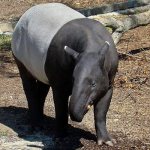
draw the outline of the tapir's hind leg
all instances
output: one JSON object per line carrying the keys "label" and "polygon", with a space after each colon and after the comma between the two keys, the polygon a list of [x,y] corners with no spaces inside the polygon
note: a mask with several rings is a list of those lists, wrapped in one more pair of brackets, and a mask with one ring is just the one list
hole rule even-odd
{"label": "tapir's hind leg", "polygon": [[20,77],[21,77],[24,90],[28,103],[29,110],[29,114],[30,122],[33,127],[41,125],[43,116],[43,108],[46,96],[48,92],[49,88],[49,86],[41,82],[36,80],[27,70],[22,63],[15,58],[16,60],[17,65],[20,73]]}
{"label": "tapir's hind leg", "polygon": [[44,103],[49,90],[50,86],[39,81],[37,81],[37,85],[38,95],[38,99],[39,105],[38,103],[39,107],[39,111],[42,118],[43,116],[44,111],[43,113]]}

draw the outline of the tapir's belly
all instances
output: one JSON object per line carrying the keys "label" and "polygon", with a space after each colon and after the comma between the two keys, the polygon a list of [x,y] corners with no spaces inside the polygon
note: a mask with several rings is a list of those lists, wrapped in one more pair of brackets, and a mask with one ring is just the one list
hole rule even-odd
{"label": "tapir's belly", "polygon": [[12,44],[12,50],[16,58],[20,60],[31,74],[39,80],[44,83],[49,84],[47,76],[46,76],[44,67],[48,48],[54,36],[63,25],[72,20],[80,18],[84,18],[84,16],[78,12],[62,4],[58,3],[51,3],[47,4],[43,4],[35,6],[28,10],[21,18],[17,24],[13,35]]}

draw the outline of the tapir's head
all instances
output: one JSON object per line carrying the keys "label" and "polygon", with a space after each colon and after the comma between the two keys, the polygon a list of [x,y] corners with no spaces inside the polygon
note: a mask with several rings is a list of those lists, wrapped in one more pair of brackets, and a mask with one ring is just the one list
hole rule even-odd
{"label": "tapir's head", "polygon": [[105,43],[99,50],[98,52],[84,52],[80,54],[68,47],[65,47],[65,51],[71,55],[76,59],[76,65],[73,74],[74,81],[72,93],[69,106],[70,116],[72,120],[80,122],[83,118],[84,116],[91,106],[95,104],[106,93],[109,87],[109,84],[108,73],[105,67],[105,56],[107,53],[109,48],[109,44]]}

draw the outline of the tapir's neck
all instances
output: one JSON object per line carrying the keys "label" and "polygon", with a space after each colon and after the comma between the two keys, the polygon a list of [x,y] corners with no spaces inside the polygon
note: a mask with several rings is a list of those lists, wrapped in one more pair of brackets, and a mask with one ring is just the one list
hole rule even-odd
{"label": "tapir's neck", "polygon": [[[74,68],[76,64],[76,61],[69,55],[65,52],[64,47],[67,46],[71,48],[80,53],[85,52],[93,52],[98,50],[100,42],[103,40],[101,39],[97,39],[100,37],[97,37],[95,31],[94,33],[88,25],[87,25],[89,21],[88,19],[81,19],[73,21],[72,21],[61,28],[55,36],[52,41],[47,54],[46,66],[54,68],[58,68],[62,70],[61,72],[68,74],[68,71],[72,73]],[[94,23],[91,24],[95,24],[95,21]],[[90,23],[92,22],[91,20]],[[93,28],[95,27],[94,25]]]}
{"label": "tapir's neck", "polygon": [[71,48],[80,53],[87,52],[93,52],[98,50],[99,46],[98,36],[97,38],[96,35],[93,35],[95,34],[89,31],[87,33],[87,29],[78,29],[81,30],[80,34],[74,34],[74,36],[68,43],[68,40],[66,44],[68,47],[68,44]]}

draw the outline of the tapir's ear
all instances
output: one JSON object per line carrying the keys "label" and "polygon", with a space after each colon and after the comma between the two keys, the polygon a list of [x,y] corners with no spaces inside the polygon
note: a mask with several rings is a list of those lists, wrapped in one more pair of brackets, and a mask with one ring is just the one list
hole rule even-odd
{"label": "tapir's ear", "polygon": [[100,58],[100,62],[101,66],[104,66],[105,58],[105,56],[109,49],[110,43],[107,41],[106,40],[103,46],[102,45],[100,52],[99,51]]}
{"label": "tapir's ear", "polygon": [[79,53],[72,49],[67,46],[65,46],[64,49],[69,55],[73,56],[73,58],[77,59],[77,58],[79,55]]}

